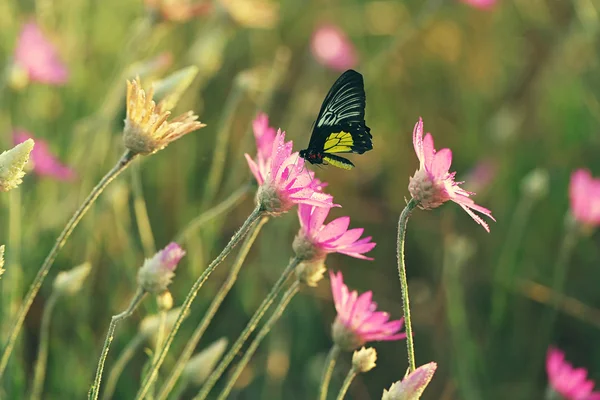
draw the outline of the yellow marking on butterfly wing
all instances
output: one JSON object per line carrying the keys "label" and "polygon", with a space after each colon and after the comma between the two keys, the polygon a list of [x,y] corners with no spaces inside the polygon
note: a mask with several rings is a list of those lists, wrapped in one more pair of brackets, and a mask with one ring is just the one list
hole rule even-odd
{"label": "yellow marking on butterfly wing", "polygon": [[354,141],[351,134],[349,132],[341,131],[342,132],[331,133],[327,138],[325,142],[323,151],[326,153],[334,153],[351,152]]}
{"label": "yellow marking on butterfly wing", "polygon": [[325,156],[322,158],[329,164],[336,167],[348,170],[351,170],[354,166],[350,163],[346,162],[336,159],[332,159],[331,157]]}

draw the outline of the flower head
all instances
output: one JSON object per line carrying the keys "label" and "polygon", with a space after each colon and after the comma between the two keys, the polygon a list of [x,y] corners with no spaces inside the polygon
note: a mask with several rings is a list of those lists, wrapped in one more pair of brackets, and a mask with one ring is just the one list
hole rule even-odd
{"label": "flower head", "polygon": [[337,316],[332,328],[332,335],[335,343],[343,349],[348,350],[353,350],[371,341],[390,341],[406,338],[406,333],[398,333],[403,325],[403,319],[389,321],[389,313],[376,311],[377,305],[372,299],[372,292],[368,291],[360,295],[355,291],[350,292],[348,288],[343,282],[343,277],[341,272],[334,274],[330,271],[331,285]]}
{"label": "flower head", "polygon": [[61,295],[75,295],[81,288],[85,280],[91,271],[92,265],[88,262],[87,262],[67,271],[62,271],[58,273],[53,283],[53,287],[55,292]]}
{"label": "flower head", "polygon": [[354,67],[357,63],[357,54],[354,46],[343,30],[334,25],[327,24],[317,28],[313,34],[311,41],[311,49],[314,57],[319,63],[331,69],[338,71],[344,71]]}
{"label": "flower head", "polygon": [[557,393],[567,400],[600,400],[600,392],[592,392],[595,385],[593,381],[587,379],[587,370],[583,368],[575,368],[565,360],[565,356],[562,351],[551,346],[547,351],[546,366],[550,387]]}
{"label": "flower head", "polygon": [[464,3],[480,9],[490,9],[496,4],[497,0],[460,0]]}
{"label": "flower head", "polygon": [[66,83],[68,76],[68,71],[66,67],[59,59],[56,49],[46,38],[38,25],[33,22],[28,22],[23,27],[19,36],[14,55],[15,67],[25,72],[29,81],[34,81],[47,84],[58,85]]}
{"label": "flower head", "polygon": [[[47,176],[59,180],[72,180],[75,176],[75,172],[69,167],[63,164],[54,156],[50,150],[47,142],[41,139],[35,139],[35,146],[31,153],[30,159],[33,164],[33,171],[40,176]],[[34,138],[28,133],[22,130],[18,130],[13,133],[13,139],[16,144],[25,142],[26,140]]]}
{"label": "flower head", "polygon": [[30,154],[34,147],[34,142],[31,138],[21,143],[13,148],[0,154],[0,191],[6,192],[17,187],[22,182],[22,178],[26,173],[22,170],[29,160]]}
{"label": "flower head", "polygon": [[304,259],[308,259],[324,257],[326,254],[335,252],[345,254],[357,258],[373,260],[363,254],[373,249],[377,245],[368,237],[360,238],[365,229],[360,228],[348,229],[350,222],[350,218],[346,216],[338,218],[325,225],[324,222],[330,210],[330,207],[320,207],[304,204],[298,206],[298,212],[301,228],[294,241],[294,249],[297,255]]}
{"label": "flower head", "polygon": [[185,251],[176,243],[172,242],[163,249],[157,253],[150,259],[146,259],[143,265],[138,272],[138,284],[145,290],[149,292],[158,294],[166,290],[168,286],[171,282],[174,275],[174,271],[182,257],[185,255]]}
{"label": "flower head", "polygon": [[146,155],[154,153],[162,149],[172,142],[193,131],[200,129],[206,125],[198,121],[198,116],[191,111],[183,114],[168,122],[171,113],[161,102],[157,106],[152,99],[153,93],[152,87],[147,93],[142,89],[139,79],[127,82],[127,113],[124,130],[124,145],[134,153]]}
{"label": "flower head", "polygon": [[600,179],[594,179],[588,170],[578,169],[571,176],[569,191],[570,201],[570,209],[573,216],[578,222],[588,225],[596,226],[600,225]]}
{"label": "flower head", "polygon": [[396,382],[391,385],[389,391],[384,389],[382,400],[418,400],[434,375],[437,365],[434,361],[430,363],[420,366],[401,381]]}
{"label": "flower head", "polygon": [[423,123],[421,117],[413,129],[413,145],[420,163],[420,167],[410,179],[409,190],[413,199],[417,200],[420,208],[427,210],[435,208],[450,200],[462,207],[477,223],[481,225],[489,232],[489,226],[482,218],[475,214],[473,210],[480,212],[495,221],[490,210],[476,204],[469,196],[475,194],[458,187],[463,182],[454,182],[456,172],[449,173],[452,157],[451,150],[446,148],[435,151],[433,138],[429,132],[423,138]]}
{"label": "flower head", "polygon": [[367,348],[363,347],[359,350],[354,351],[352,358],[352,366],[353,370],[357,373],[364,373],[369,371],[376,366],[377,354],[375,348]]}
{"label": "flower head", "polygon": [[321,192],[323,185],[318,179],[314,179],[314,174],[304,168],[304,160],[298,156],[298,152],[292,153],[292,141],[285,142],[285,132],[278,131],[272,143],[270,154],[265,151],[265,145],[269,135],[256,140],[259,148],[259,154],[256,161],[247,154],[245,154],[249,167],[260,186],[256,196],[257,203],[261,205],[265,212],[275,215],[286,212],[295,204],[307,204],[328,207],[333,206],[332,196]]}

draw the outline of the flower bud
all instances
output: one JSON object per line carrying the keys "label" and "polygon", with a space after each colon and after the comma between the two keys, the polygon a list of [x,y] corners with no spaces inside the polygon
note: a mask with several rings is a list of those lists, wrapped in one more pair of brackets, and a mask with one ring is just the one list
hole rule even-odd
{"label": "flower bud", "polygon": [[228,340],[225,338],[220,338],[201,351],[197,354],[190,358],[183,371],[183,377],[195,385],[200,385],[203,383],[213,370],[217,363],[221,358],[228,345]]}
{"label": "flower bud", "polygon": [[176,243],[172,242],[162,250],[157,253],[151,258],[146,260],[138,272],[138,283],[145,291],[156,294],[166,291],[174,276],[174,271],[178,263],[185,254],[185,251]]}
{"label": "flower bud", "polygon": [[173,298],[170,291],[167,290],[157,295],[157,304],[160,311],[166,311],[170,310],[173,306]]}
{"label": "flower bud", "polygon": [[363,347],[359,350],[354,351],[352,358],[352,367],[355,373],[365,373],[371,370],[376,366],[377,354],[375,348],[367,348]]}
{"label": "flower bud", "polygon": [[[147,316],[141,321],[139,329],[141,334],[145,337],[150,337],[157,333],[160,325],[161,319],[160,313]],[[178,307],[168,311],[166,315],[165,326],[166,332],[170,332],[174,326],[181,309],[182,308]],[[190,313],[186,313],[186,317]]]}
{"label": "flower bud", "polygon": [[324,263],[325,257],[309,261],[304,261],[298,265],[295,271],[297,279],[302,283],[308,286],[312,287],[316,287],[321,280],[322,280],[327,269]]}
{"label": "flower bud", "polygon": [[17,187],[22,182],[22,178],[25,174],[23,169],[29,160],[30,154],[34,146],[34,142],[31,138],[21,143],[13,148],[0,154],[0,191],[6,192]]}
{"label": "flower bud", "polygon": [[56,293],[63,295],[74,295],[80,290],[85,280],[88,276],[91,270],[91,263],[86,262],[68,271],[59,272],[56,277],[53,284],[53,288]]}
{"label": "flower bud", "polygon": [[547,170],[539,168],[536,168],[526,175],[523,179],[521,183],[521,189],[523,193],[529,196],[536,199],[540,199],[544,197],[548,194],[549,187],[549,176]]}

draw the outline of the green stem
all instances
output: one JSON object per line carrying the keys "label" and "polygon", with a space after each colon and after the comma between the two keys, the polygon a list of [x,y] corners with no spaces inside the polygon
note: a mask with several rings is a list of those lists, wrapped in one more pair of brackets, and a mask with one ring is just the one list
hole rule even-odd
{"label": "green stem", "polygon": [[402,298],[404,319],[405,324],[406,338],[408,357],[409,373],[414,371],[416,367],[414,351],[414,346],[411,321],[408,288],[404,255],[404,249],[405,237],[408,219],[413,209],[417,206],[418,202],[413,199],[411,199],[400,215],[398,224],[397,247],[397,259]]}
{"label": "green stem", "polygon": [[226,384],[224,388],[216,400],[223,400],[227,399],[235,383],[252,357],[263,340],[277,322],[295,295],[299,292],[300,286],[300,282],[297,280],[292,283],[288,289],[283,295],[279,303],[273,312],[273,313],[258,333],[251,343]]}
{"label": "green stem", "polygon": [[52,293],[48,300],[45,308],[43,312],[40,329],[40,339],[37,358],[34,371],[33,387],[32,389],[31,400],[36,400],[41,398],[46,371],[49,343],[49,330],[52,313],[59,296],[56,291]]}
{"label": "green stem", "polygon": [[327,400],[328,389],[331,379],[336,362],[341,350],[335,343],[331,349],[326,360],[324,368],[322,375],[321,384],[319,391],[319,400]]}
{"label": "green stem", "polygon": [[254,331],[265,313],[279,294],[287,280],[301,261],[298,257],[294,257],[290,262],[284,271],[252,317],[236,341],[214,370],[207,379],[198,395],[196,396],[196,400],[202,400],[206,399],[208,395],[218,380],[223,374],[232,361],[239,352],[243,345]]}
{"label": "green stem", "polygon": [[136,352],[143,343],[145,339],[144,335],[138,333],[127,345],[115,362],[109,373],[102,396],[102,400],[109,400],[113,397],[119,378],[128,362],[132,359]]}
{"label": "green stem", "polygon": [[354,368],[351,368],[348,373],[337,396],[337,400],[343,400],[352,382],[356,376],[357,374],[354,370]]}
{"label": "green stem", "polygon": [[234,207],[242,202],[251,188],[253,187],[253,184],[249,182],[240,187],[227,198],[212,208],[202,213],[188,223],[186,227],[179,233],[175,237],[174,241],[177,243],[182,244],[188,236],[189,236],[209,221]]}
{"label": "green stem", "polygon": [[114,167],[101,179],[71,218],[57,239],[53,247],[45,259],[28,291],[17,315],[16,320],[10,332],[8,340],[0,360],[0,378],[2,377],[5,370],[26,316],[42,284],[59,252],[65,244],[71,234],[82,218],[109,183],[119,175],[129,165],[136,155],[128,150],[124,154]]}
{"label": "green stem", "polygon": [[182,305],[181,310],[173,327],[159,355],[156,363],[154,364],[144,380],[136,396],[137,400],[144,399],[151,385],[158,375],[158,371],[163,362],[170,347],[178,331],[192,304],[200,289],[213,271],[229,254],[233,249],[246,234],[257,220],[262,217],[263,213],[259,205],[257,206],[240,228],[233,236],[225,247],[194,283]]}
{"label": "green stem", "polygon": [[239,251],[236,259],[227,278],[215,296],[209,308],[199,324],[186,344],[173,369],[169,376],[161,388],[157,400],[165,400],[174,387],[177,381],[180,377],[187,363],[193,354],[196,347],[223,301],[233,286],[238,276],[238,274],[247,256],[263,225],[268,221],[269,217],[264,216],[255,226],[246,238]]}
{"label": "green stem", "polygon": [[[161,310],[159,313],[159,325],[157,330],[155,346],[154,352],[149,366],[150,367],[156,363],[165,338],[166,324],[166,316],[167,314],[165,310]],[[148,394],[146,398],[149,399],[154,399],[156,388],[156,379],[151,386]]]}
{"label": "green stem", "polygon": [[134,200],[133,204],[138,231],[143,248],[145,257],[149,258],[156,253],[156,249],[155,240],[152,231],[142,187],[141,174],[139,162],[132,165],[131,172],[132,188]]}
{"label": "green stem", "polygon": [[88,395],[88,399],[93,400],[97,400],[100,390],[100,386],[105,362],[107,357],[117,324],[131,315],[141,302],[147,293],[143,289],[138,288],[127,309],[119,314],[112,316],[111,320],[104,344],[98,364],[94,381],[91,387]]}

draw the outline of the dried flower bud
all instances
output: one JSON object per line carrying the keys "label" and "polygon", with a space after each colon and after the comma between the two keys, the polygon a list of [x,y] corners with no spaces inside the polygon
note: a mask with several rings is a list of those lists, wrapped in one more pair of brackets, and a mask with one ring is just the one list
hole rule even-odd
{"label": "dried flower bud", "polygon": [[183,94],[189,87],[197,75],[199,70],[197,66],[189,66],[171,74],[165,78],[154,83],[154,98],[158,101],[161,109],[167,110],[172,109],[176,106]]}
{"label": "dried flower bud", "polygon": [[[141,321],[139,329],[141,334],[145,337],[150,337],[157,333],[160,325],[161,319],[160,313],[156,314],[147,316]],[[166,314],[165,329],[167,332],[171,331],[176,321],[181,309],[182,308],[178,307],[168,311]],[[186,313],[187,318],[188,313]]]}
{"label": "dried flower bud", "polygon": [[173,306],[173,298],[170,292],[171,291],[166,290],[158,295],[157,298],[157,303],[159,310],[163,311],[167,311],[171,309]]}
{"label": "dried flower bud", "polygon": [[189,133],[205,126],[192,111],[185,113],[168,122],[170,111],[165,104],[156,105],[152,99],[153,93],[152,87],[147,93],[142,89],[139,79],[127,82],[127,114],[123,134],[125,146],[135,154],[149,155],[164,148],[170,143]]}
{"label": "dried flower bud", "polygon": [[31,138],[21,143],[13,148],[0,154],[0,191],[6,192],[17,187],[22,182],[22,178],[25,174],[23,169],[29,160],[29,156],[34,146],[34,142]]}
{"label": "dried flower bud", "polygon": [[150,259],[146,259],[143,265],[138,272],[138,284],[145,290],[151,293],[157,294],[166,291],[174,276],[174,271],[178,263],[185,254],[185,251],[176,243],[172,242],[163,249],[157,253]]}
{"label": "dried flower bud", "polygon": [[323,258],[315,259],[311,261],[305,261],[299,264],[295,270],[297,278],[300,282],[308,286],[312,287],[316,287],[321,280],[322,280],[327,269],[324,263],[325,259],[323,256]]}
{"label": "dried flower bud", "polygon": [[375,348],[367,348],[363,347],[359,350],[354,351],[352,358],[352,367],[355,373],[364,373],[369,371],[376,366],[377,354]]}
{"label": "dried flower bud", "polygon": [[401,381],[396,382],[391,385],[389,391],[384,389],[382,400],[418,400],[434,375],[437,365],[434,361],[421,366],[411,373]]}
{"label": "dried flower bud", "polygon": [[4,265],[4,258],[5,246],[3,245],[1,246],[0,247],[0,277],[1,277],[5,270],[3,267]]}
{"label": "dried flower bud", "polygon": [[228,340],[225,338],[221,338],[190,358],[183,371],[183,377],[195,385],[200,385],[203,383],[213,370],[217,363],[221,358],[228,345]]}
{"label": "dried flower bud", "polygon": [[92,268],[90,263],[86,262],[68,271],[59,272],[56,277],[53,284],[53,288],[56,293],[63,295],[75,295],[81,288],[85,280],[88,276]]}

